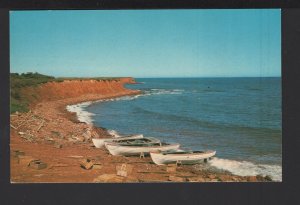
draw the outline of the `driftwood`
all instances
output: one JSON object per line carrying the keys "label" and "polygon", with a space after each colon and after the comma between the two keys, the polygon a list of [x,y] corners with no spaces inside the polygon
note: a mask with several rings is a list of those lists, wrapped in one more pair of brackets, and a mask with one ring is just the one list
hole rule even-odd
{"label": "driftwood", "polygon": [[16,130],[17,130],[17,128],[11,124],[10,123],[10,127],[11,127]]}
{"label": "driftwood", "polygon": [[42,121],[36,131],[38,132],[44,124],[45,120],[42,120]]}
{"label": "driftwood", "polygon": [[17,130],[24,126],[27,126],[27,128],[31,128],[32,130],[37,132],[44,126],[45,120],[44,118],[37,116],[33,115],[33,114],[30,110],[29,112],[23,115],[19,116],[16,118],[11,119],[10,127],[11,127],[16,130]]}
{"label": "driftwood", "polygon": [[78,156],[74,155],[72,156],[66,156],[69,158],[73,158],[78,159],[79,158],[83,158],[83,156]]}

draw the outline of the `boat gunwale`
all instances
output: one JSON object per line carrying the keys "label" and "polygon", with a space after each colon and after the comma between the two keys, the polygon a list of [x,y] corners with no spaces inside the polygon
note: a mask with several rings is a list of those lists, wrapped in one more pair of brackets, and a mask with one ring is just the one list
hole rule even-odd
{"label": "boat gunwale", "polygon": [[167,154],[167,153],[165,154],[157,152],[152,152],[154,151],[150,152],[150,154],[154,154],[162,156],[193,156],[198,155],[200,156],[206,154],[211,154],[215,152],[216,154],[216,151],[205,152],[201,153],[189,153],[181,154],[177,153],[179,154],[173,153]]}
{"label": "boat gunwale", "polygon": [[121,145],[117,143],[113,142],[106,142],[105,145],[108,146],[106,145],[117,147],[137,148],[157,148],[164,147],[175,146],[179,145],[180,147],[180,144],[178,143],[171,144],[158,146],[131,146]]}

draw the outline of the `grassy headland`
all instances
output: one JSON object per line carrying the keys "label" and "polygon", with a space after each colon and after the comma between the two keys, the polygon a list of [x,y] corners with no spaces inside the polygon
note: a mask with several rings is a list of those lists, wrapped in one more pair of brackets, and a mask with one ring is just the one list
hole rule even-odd
{"label": "grassy headland", "polygon": [[[10,113],[13,113],[17,111],[20,112],[27,112],[30,101],[27,96],[22,94],[22,89],[26,87],[36,86],[49,82],[62,82],[65,80],[95,80],[99,81],[104,80],[115,80],[119,78],[103,77],[88,78],[70,77],[62,77],[56,78],[52,76],[45,75],[35,72],[36,73],[30,72],[26,72],[28,73],[11,73],[10,76]],[[31,97],[35,97],[33,92]]]}

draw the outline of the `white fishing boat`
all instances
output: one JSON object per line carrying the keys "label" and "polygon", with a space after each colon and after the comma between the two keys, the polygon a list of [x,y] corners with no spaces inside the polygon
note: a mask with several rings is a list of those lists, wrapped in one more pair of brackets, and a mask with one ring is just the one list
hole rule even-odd
{"label": "white fishing boat", "polygon": [[[140,146],[147,145],[145,144],[149,145],[153,144],[153,145],[161,143],[162,142],[158,139],[153,137],[143,137],[145,138],[133,139],[121,139],[119,138],[112,141],[110,142],[118,143],[116,144],[123,145]],[[111,143],[109,142],[106,142],[103,144],[107,143]]]}
{"label": "white fishing boat", "polygon": [[124,137],[112,138],[92,138],[93,144],[94,144],[96,148],[100,148],[103,147],[105,142],[115,142],[123,140],[138,139],[142,139],[143,137],[142,133],[137,135],[128,136]]}
{"label": "white fishing boat", "polygon": [[149,144],[124,144],[112,143],[109,142],[105,143],[105,146],[112,155],[118,155],[129,156],[138,155],[142,156],[147,155],[151,152],[160,151],[166,151],[170,150],[177,149],[179,148],[180,144],[176,143],[177,144],[170,144],[159,142],[161,143]]}
{"label": "white fishing boat", "polygon": [[180,151],[164,152],[150,152],[150,156],[151,156],[153,162],[158,165],[170,164],[174,163],[187,164],[195,164],[200,163],[204,161],[206,161],[211,157],[213,157],[216,153],[216,151],[209,150],[207,151],[189,151],[191,152],[181,150]]}

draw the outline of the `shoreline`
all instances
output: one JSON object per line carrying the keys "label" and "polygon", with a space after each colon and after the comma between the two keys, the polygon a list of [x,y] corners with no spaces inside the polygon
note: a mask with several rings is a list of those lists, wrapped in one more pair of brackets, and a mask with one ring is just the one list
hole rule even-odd
{"label": "shoreline", "polygon": [[[168,172],[167,166],[160,166],[153,164],[150,157],[145,157],[143,160],[138,157],[111,156],[104,148],[98,149],[92,146],[91,137],[97,137],[102,138],[111,137],[107,129],[89,124],[83,123],[76,119],[74,113],[68,112],[66,106],[77,104],[89,101],[96,101],[140,94],[140,90],[130,90],[125,88],[119,92],[103,94],[88,94],[73,98],[68,98],[51,101],[44,101],[37,104],[33,107],[31,113],[24,113],[11,116],[11,125],[18,128],[16,129],[11,128],[11,139],[10,143],[11,153],[11,181],[15,183],[56,182],[56,183],[65,182],[84,182],[88,183],[99,182],[129,182],[133,183],[142,182],[216,182],[220,181],[237,182],[245,182],[270,181],[263,176],[239,176],[226,172],[209,170],[204,167],[183,165],[176,168],[176,172]],[[20,162],[20,157],[16,153],[17,150],[26,153],[23,155],[38,159],[47,164],[47,168],[38,170],[30,168]],[[126,177],[121,177],[116,175],[116,166],[126,163],[132,165],[133,169],[132,173]],[[99,163],[101,168],[88,170],[83,169],[80,164],[82,159],[91,159]],[[24,124],[20,126],[16,126],[17,122],[29,121],[28,117],[32,117],[31,124]]]}
{"label": "shoreline", "polygon": [[[89,112],[84,109],[94,103],[109,101],[114,101],[118,99],[119,98],[125,97],[127,96],[122,96],[120,97],[104,99],[103,99],[92,101],[81,102],[77,104],[66,105],[71,107],[73,107],[68,110],[68,108],[66,109],[70,112],[75,112],[78,120],[79,121],[83,123],[89,124],[95,127],[97,127],[97,126],[93,124],[92,116],[96,114]],[[247,163],[248,164],[244,166],[249,166],[253,168],[255,166],[277,166],[279,165],[267,164],[254,164],[253,162],[249,161],[237,161],[233,159],[228,159],[224,158],[214,157],[217,161],[207,166],[214,166],[210,169],[217,171],[218,172],[222,172],[222,168],[219,166],[215,166],[212,164],[224,163],[228,162],[231,163],[235,163],[235,165],[239,166],[243,163]],[[240,176],[248,176],[247,174],[243,174],[244,171],[235,170],[233,171],[225,165],[225,166],[224,171]],[[121,136],[118,130],[112,129],[111,130],[107,130],[108,134],[113,135]],[[283,180],[279,179],[277,180],[273,178],[273,176],[272,175],[273,182],[280,182]],[[237,172],[241,174],[234,173]],[[80,119],[84,119],[85,120],[80,120]],[[135,133],[130,133],[133,134],[137,134]],[[135,95],[139,95],[139,92],[138,94]]]}

